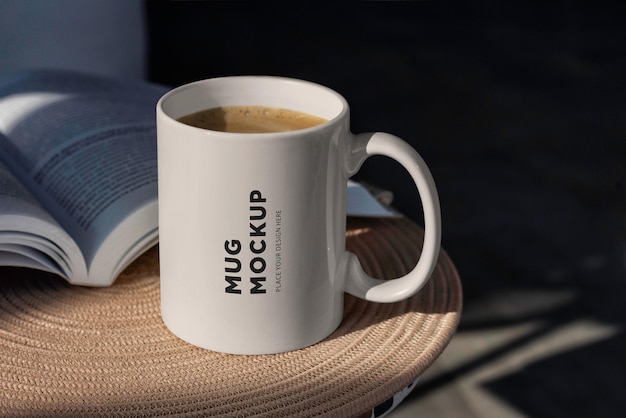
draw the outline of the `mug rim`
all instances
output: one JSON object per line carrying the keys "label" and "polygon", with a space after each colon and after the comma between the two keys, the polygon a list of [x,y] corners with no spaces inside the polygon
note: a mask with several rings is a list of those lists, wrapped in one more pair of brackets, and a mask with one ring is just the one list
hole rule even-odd
{"label": "mug rim", "polygon": [[[169,122],[188,129],[213,135],[222,135],[231,137],[252,138],[265,138],[292,137],[296,135],[305,134],[326,129],[342,120],[349,112],[349,106],[346,99],[339,93],[332,89],[316,82],[289,77],[269,75],[237,75],[233,76],[225,76],[203,79],[184,84],[173,88],[164,94],[158,101],[156,107],[158,118],[162,117]],[[166,109],[168,101],[172,100],[177,96],[190,90],[215,85],[234,82],[257,83],[291,84],[303,88],[313,89],[324,95],[331,97],[336,101],[339,107],[332,117],[327,118],[314,112],[290,108],[282,105],[283,108],[297,111],[328,119],[324,122],[311,127],[287,131],[254,133],[227,132],[196,127],[180,122],[176,118],[198,111],[211,108],[211,105],[198,106],[198,109],[190,112],[184,112],[179,116],[174,116]],[[256,104],[242,103],[238,105],[253,105],[273,107],[281,107],[262,103]],[[217,103],[215,107],[220,107]]]}

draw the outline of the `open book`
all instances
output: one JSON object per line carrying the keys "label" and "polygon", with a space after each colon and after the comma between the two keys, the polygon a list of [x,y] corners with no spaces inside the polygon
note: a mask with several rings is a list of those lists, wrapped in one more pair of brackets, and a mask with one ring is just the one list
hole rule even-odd
{"label": "open book", "polygon": [[47,71],[39,70],[0,75],[0,264],[35,268],[55,273],[75,284],[94,286],[108,286],[129,263],[158,241],[157,189],[157,160],[155,110],[156,103],[167,88],[145,83],[105,79],[100,77],[63,71]]}

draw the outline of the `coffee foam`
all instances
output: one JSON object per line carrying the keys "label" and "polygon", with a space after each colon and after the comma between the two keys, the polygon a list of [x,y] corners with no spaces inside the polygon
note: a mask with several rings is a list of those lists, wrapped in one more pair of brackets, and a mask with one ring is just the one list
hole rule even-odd
{"label": "coffee foam", "polygon": [[229,106],[207,109],[181,117],[179,121],[186,124],[200,128],[227,132],[246,133],[262,133],[290,131],[308,128],[324,123],[327,119],[305,113],[287,109],[262,106]]}

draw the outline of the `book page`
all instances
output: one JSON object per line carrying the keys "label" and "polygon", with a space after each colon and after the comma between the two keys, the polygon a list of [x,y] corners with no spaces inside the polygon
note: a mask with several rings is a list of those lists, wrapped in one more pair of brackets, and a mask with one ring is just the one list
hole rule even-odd
{"label": "book page", "polygon": [[86,274],[86,269],[81,254],[77,246],[54,219],[41,207],[37,201],[9,171],[0,163],[0,265],[31,267],[53,272],[67,278],[75,274]]}
{"label": "book page", "polygon": [[[157,169],[155,110],[156,102],[167,89],[143,83],[103,79],[95,76],[54,71],[33,71],[12,76],[0,82],[0,158],[79,245],[90,268],[105,241],[113,233],[114,244],[108,244],[108,256],[114,264],[138,241],[146,241],[145,234],[157,236]],[[152,218],[128,222],[129,218],[148,206],[153,208],[141,214]],[[98,277],[93,280],[102,281],[113,278]],[[116,230],[123,224],[125,232]]]}

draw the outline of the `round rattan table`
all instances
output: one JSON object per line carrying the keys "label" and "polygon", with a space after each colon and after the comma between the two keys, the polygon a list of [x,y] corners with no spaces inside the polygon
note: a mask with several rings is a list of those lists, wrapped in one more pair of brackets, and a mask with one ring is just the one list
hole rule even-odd
{"label": "round rattan table", "polygon": [[[5,267],[0,270],[0,416],[199,416],[250,417],[369,416],[372,410],[409,386],[426,370],[444,349],[454,333],[460,317],[462,298],[460,279],[448,255],[443,250],[431,280],[419,293],[406,301],[390,304],[371,303],[346,295],[344,320],[338,329],[324,341],[305,349],[275,355],[249,356],[228,355],[197,348],[182,341],[169,332],[162,322],[159,310],[158,246],[134,262],[109,288],[91,288],[74,286],[53,275],[26,269]],[[366,271],[377,277],[392,278],[404,273],[416,263],[421,246],[422,230],[406,218],[365,219],[351,217],[348,223],[347,248],[358,254]]]}

